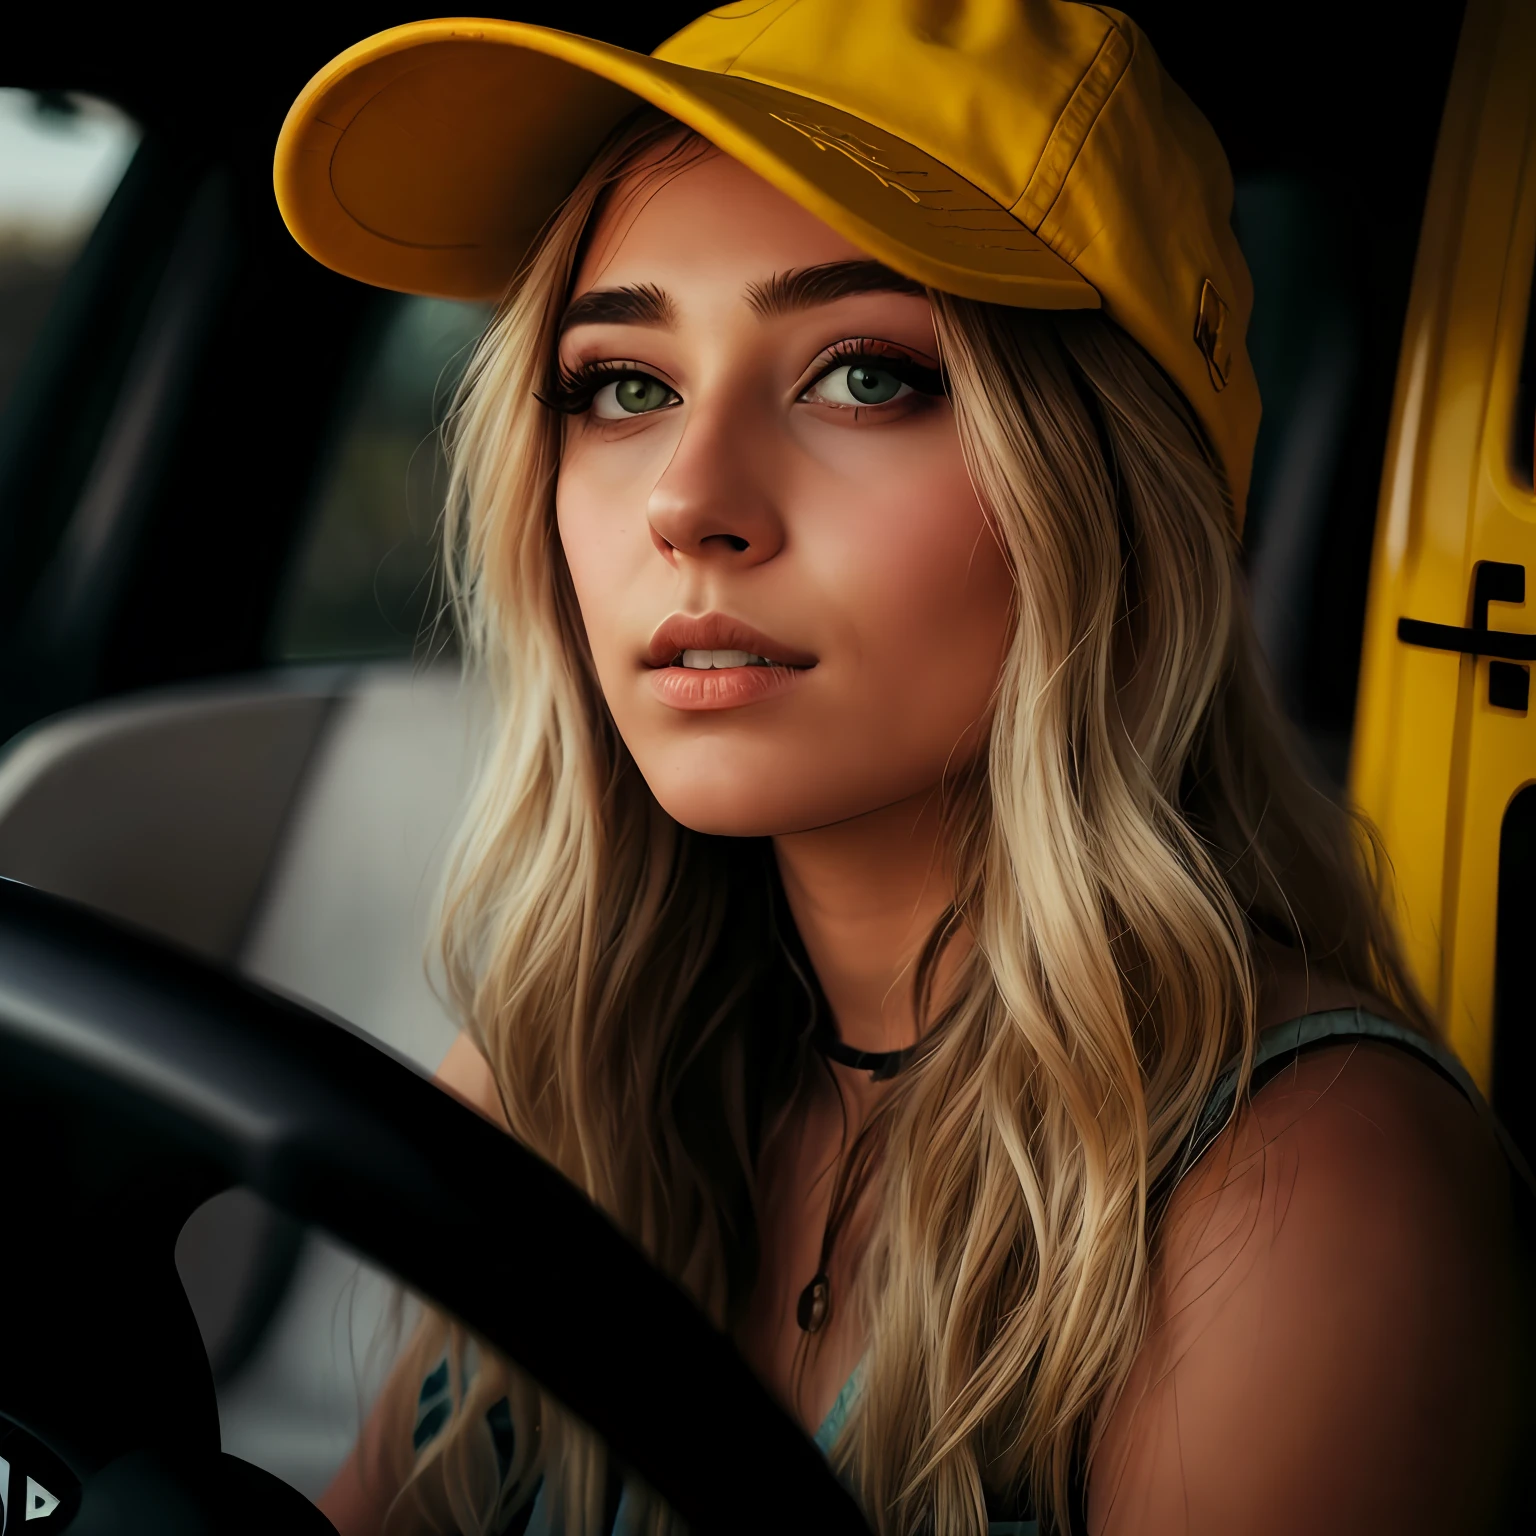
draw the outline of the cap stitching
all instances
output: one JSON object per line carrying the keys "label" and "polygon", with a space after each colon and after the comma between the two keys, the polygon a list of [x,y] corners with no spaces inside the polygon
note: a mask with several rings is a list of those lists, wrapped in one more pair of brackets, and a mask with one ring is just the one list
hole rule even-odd
{"label": "cap stitching", "polygon": [[1110,28],[1061,113],[1026,187],[1009,210],[1034,233],[1049,215],[1092,128],[1128,68],[1135,51],[1130,40],[1111,19]]}
{"label": "cap stitching", "polygon": [[[1075,267],[1089,247],[1104,234],[1102,222],[1086,239],[1070,239],[1058,220],[1053,223],[1052,215],[1061,197],[1060,191],[1034,232],[1055,254]],[[1063,179],[1063,189],[1103,116],[1103,112],[1129,78],[1130,70],[1128,65],[1113,83],[1093,123],[1085,134],[1072,163]]]}

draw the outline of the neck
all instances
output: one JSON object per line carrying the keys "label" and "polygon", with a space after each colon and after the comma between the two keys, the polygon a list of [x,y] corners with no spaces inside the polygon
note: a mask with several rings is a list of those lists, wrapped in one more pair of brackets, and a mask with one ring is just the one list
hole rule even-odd
{"label": "neck", "polygon": [[858,1050],[876,1052],[899,1050],[915,1043],[919,1032],[913,1004],[913,981],[922,946],[953,895],[953,877],[941,834],[937,788],[842,823],[774,838],[776,856],[790,910],[831,1010],[838,1038]]}

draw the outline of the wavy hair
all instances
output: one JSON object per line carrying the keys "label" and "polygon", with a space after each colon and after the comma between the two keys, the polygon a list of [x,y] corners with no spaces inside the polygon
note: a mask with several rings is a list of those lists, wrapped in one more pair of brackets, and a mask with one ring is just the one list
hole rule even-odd
{"label": "wavy hair", "polygon": [[[1068,1493],[1143,1339],[1159,1200],[1222,1063],[1254,1046],[1256,939],[1262,934],[1382,996],[1430,1029],[1385,915],[1382,857],[1369,828],[1314,787],[1267,689],[1247,611],[1227,484],[1189,407],[1152,359],[1103,316],[1010,309],[930,292],[949,392],[972,477],[1015,575],[1014,629],[995,694],[987,750],[945,797],[957,889],[916,970],[923,1044],[850,1148],[832,1210],[841,1242],[865,1190],[874,1214],[860,1240],[856,1305],[869,1340],[860,1395],[833,1455],[883,1536],[985,1531],[987,1494],[1029,1492],[1050,1528],[1068,1522]],[[807,1044],[818,997],[784,908],[767,842],[701,836],[662,813],[615,730],[595,678],[552,515],[561,423],[539,400],[586,232],[609,193],[674,174],[709,146],[649,110],[618,131],[549,224],[472,359],[451,425],[446,569],[468,657],[488,677],[498,710],[491,743],[450,864],[441,946],[458,1017],[490,1065],[511,1131],[577,1183],[726,1330],[738,1322],[758,1268],[754,1186],[762,1150],[820,1065]],[[385,1531],[494,1531],[546,1481],[567,1536],[597,1536],[610,1498],[605,1448],[507,1363],[473,1350],[461,1326],[428,1308],[385,1387],[383,1434],[397,1496]],[[410,1443],[417,1386],[447,1351],[453,1414],[418,1456]],[[504,1394],[512,1409],[512,1465],[500,1476],[485,1413]],[[931,980],[946,943],[962,929],[972,940],[938,1009]],[[630,1489],[650,1531],[672,1530],[674,1518],[640,1486]]]}

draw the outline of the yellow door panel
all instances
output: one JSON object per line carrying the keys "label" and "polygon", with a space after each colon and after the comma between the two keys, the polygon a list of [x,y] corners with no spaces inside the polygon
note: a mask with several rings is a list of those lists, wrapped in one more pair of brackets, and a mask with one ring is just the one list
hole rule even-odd
{"label": "yellow door panel", "polygon": [[1402,928],[1417,975],[1469,1071],[1489,1090],[1494,1060],[1494,981],[1500,835],[1506,809],[1521,787],[1536,781],[1536,717],[1529,698],[1530,665],[1536,660],[1536,497],[1516,463],[1516,404],[1536,255],[1536,5],[1529,0],[1470,0],[1433,170],[1407,320],[1376,529],[1351,774],[1351,793],[1380,829],[1394,868]]}

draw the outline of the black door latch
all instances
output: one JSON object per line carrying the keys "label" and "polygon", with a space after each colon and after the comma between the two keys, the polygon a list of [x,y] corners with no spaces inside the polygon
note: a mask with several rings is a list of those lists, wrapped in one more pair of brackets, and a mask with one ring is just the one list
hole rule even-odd
{"label": "black door latch", "polygon": [[1523,565],[1481,560],[1474,567],[1471,626],[1465,628],[1400,617],[1397,628],[1398,638],[1405,643],[1422,647],[1491,658],[1489,678],[1489,703],[1497,707],[1525,713],[1529,706],[1530,663],[1536,662],[1536,635],[1489,629],[1487,612],[1490,602],[1519,604],[1525,601],[1525,569]]}

